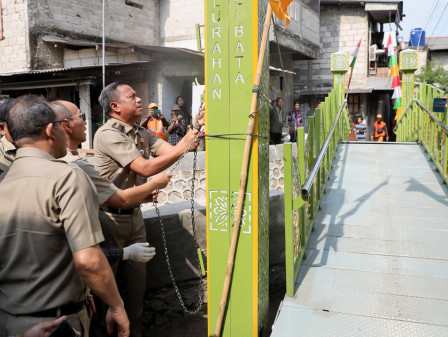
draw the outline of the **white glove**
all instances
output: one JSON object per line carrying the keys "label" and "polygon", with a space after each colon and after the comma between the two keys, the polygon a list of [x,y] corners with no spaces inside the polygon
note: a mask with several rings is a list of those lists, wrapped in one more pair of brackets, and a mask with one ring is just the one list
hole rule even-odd
{"label": "white glove", "polygon": [[123,260],[130,260],[138,262],[147,262],[154,257],[155,253],[155,247],[151,247],[150,248],[149,243],[136,243],[124,248],[123,249]]}

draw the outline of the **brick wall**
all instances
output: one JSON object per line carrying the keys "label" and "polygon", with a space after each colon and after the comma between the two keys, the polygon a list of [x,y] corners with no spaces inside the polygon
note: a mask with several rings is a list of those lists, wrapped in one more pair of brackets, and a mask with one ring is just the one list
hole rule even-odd
{"label": "brick wall", "polygon": [[311,61],[296,61],[294,65],[296,74],[294,84],[294,90],[321,87],[333,87],[333,75],[330,70],[330,57],[331,53],[341,51],[351,53],[355,48],[360,38],[363,39],[359,52],[353,74],[351,87],[364,87],[366,83],[368,67],[367,56],[368,27],[367,14],[362,6],[353,5],[341,6],[321,5],[320,28],[320,59]]}
{"label": "brick wall", "polygon": [[6,72],[29,69],[29,49],[27,29],[27,21],[26,0],[2,0],[3,31],[4,39],[0,41],[0,72]]}

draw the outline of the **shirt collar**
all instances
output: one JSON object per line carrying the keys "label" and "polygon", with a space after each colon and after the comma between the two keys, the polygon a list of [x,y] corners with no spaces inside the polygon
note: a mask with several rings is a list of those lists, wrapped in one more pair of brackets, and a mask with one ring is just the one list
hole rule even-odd
{"label": "shirt collar", "polygon": [[15,145],[8,140],[7,139],[5,136],[3,136],[0,141],[1,142],[2,142],[6,151],[15,151],[16,149]]}
{"label": "shirt collar", "polygon": [[135,134],[138,130],[138,128],[137,124],[134,124],[134,126],[130,126],[130,125],[122,121],[112,117],[108,122],[112,125],[112,124],[116,123],[124,127],[124,130],[127,135],[130,131],[134,130]]}
{"label": "shirt collar", "polygon": [[16,160],[23,157],[37,157],[46,159],[50,160],[54,160],[55,158],[50,154],[44,151],[37,148],[31,147],[26,147],[22,148],[19,148],[17,151]]}
{"label": "shirt collar", "polygon": [[68,148],[67,147],[67,152],[72,155],[76,156],[80,154],[79,153],[78,150],[72,150]]}

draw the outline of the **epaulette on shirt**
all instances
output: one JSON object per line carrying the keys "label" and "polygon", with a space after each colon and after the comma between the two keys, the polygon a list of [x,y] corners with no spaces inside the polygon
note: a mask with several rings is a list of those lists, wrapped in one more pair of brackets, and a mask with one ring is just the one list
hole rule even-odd
{"label": "epaulette on shirt", "polygon": [[115,122],[110,126],[113,128],[123,133],[125,133],[125,127],[122,125],[116,122]]}
{"label": "epaulette on shirt", "polygon": [[136,123],[134,126],[135,128],[136,126],[138,130],[147,130],[139,124]]}

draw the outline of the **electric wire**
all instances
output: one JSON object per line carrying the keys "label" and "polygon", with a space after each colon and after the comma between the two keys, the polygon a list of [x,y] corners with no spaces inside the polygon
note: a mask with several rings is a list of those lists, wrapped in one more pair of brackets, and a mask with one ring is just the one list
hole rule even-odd
{"label": "electric wire", "polygon": [[[447,3],[444,8],[435,27],[430,36],[432,37],[432,36],[437,28],[441,20],[442,19],[446,9],[448,7],[448,3]],[[421,38],[422,33],[420,36]],[[428,46],[429,48],[429,45]]]}

